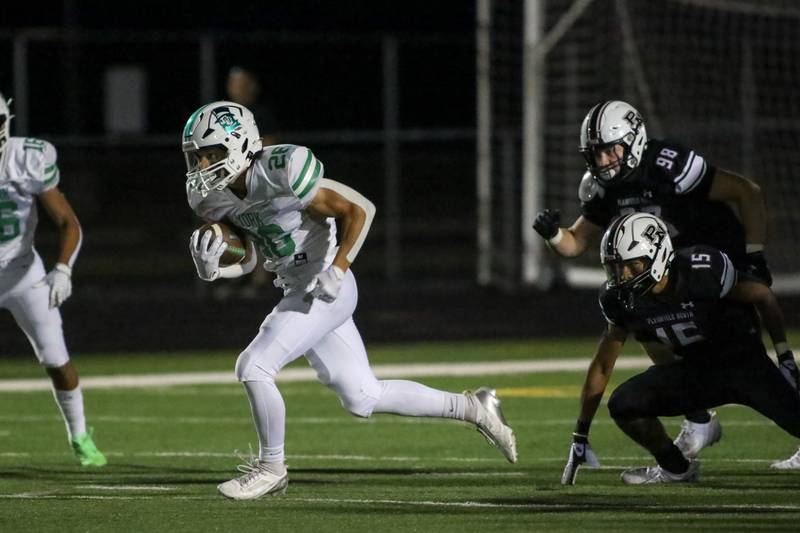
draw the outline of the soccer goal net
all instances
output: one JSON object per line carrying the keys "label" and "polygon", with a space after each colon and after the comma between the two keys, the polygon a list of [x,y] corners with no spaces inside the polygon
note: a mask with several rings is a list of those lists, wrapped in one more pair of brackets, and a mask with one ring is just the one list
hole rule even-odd
{"label": "soccer goal net", "polygon": [[584,166],[578,151],[580,122],[588,109],[602,99],[624,99],[643,112],[650,137],[674,139],[704,155],[711,164],[746,175],[758,183],[766,195],[769,218],[767,256],[776,278],[777,291],[800,291],[800,176],[796,176],[800,163],[800,4],[783,0],[477,0],[478,213],[479,282],[508,287],[524,285],[546,286],[560,276],[572,285],[595,284],[601,280],[595,249],[580,259],[556,261],[530,227],[537,212],[544,207],[560,209],[564,226],[579,216],[577,190]]}

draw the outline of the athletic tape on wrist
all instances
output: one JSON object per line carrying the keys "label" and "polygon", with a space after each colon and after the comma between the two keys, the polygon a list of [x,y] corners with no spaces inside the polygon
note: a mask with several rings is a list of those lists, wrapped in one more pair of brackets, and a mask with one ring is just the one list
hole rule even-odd
{"label": "athletic tape on wrist", "polygon": [[549,243],[554,246],[558,244],[563,239],[564,233],[563,229],[559,228],[557,233],[555,236],[548,240]]}

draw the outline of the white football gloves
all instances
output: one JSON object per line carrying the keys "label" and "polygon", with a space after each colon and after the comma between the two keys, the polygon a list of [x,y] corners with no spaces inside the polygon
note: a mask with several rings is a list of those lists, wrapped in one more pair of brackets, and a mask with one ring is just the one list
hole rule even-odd
{"label": "white football gloves", "polygon": [[33,287],[38,288],[45,286],[49,286],[49,309],[58,307],[69,298],[72,292],[71,275],[71,269],[68,265],[61,263],[57,263],[54,267],[43,279],[36,283]]}
{"label": "white football gloves", "polygon": [[199,229],[192,233],[189,244],[190,250],[199,278],[205,281],[214,281],[219,275],[219,262],[221,257],[227,248],[227,244],[221,235],[212,242],[213,231],[205,231],[201,239]]}
{"label": "white football gloves", "polygon": [[593,468],[598,468],[600,464],[585,436],[574,434],[567,463],[563,471],[561,481],[561,485],[574,485],[577,472],[580,466],[584,464]]}
{"label": "white football gloves", "polygon": [[345,276],[345,272],[339,267],[333,265],[317,276],[317,282],[311,293],[313,297],[325,302],[330,303],[334,301],[338,295],[343,280]]}

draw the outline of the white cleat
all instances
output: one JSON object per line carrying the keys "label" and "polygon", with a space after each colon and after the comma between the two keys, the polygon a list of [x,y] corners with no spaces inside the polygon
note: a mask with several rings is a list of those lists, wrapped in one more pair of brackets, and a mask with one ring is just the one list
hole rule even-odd
{"label": "white cleat", "polygon": [[281,475],[277,475],[266,470],[266,464],[256,460],[240,465],[237,469],[245,474],[218,485],[218,491],[225,497],[236,500],[247,500],[256,499],[268,494],[276,495],[285,493],[288,483],[288,471]]}
{"label": "white cleat", "polygon": [[710,411],[711,418],[709,422],[704,424],[692,422],[688,420],[683,421],[680,432],[674,441],[674,443],[681,451],[687,459],[692,459],[698,456],[701,450],[714,444],[720,440],[722,436],[722,428],[715,411]]}
{"label": "white cleat", "polygon": [[465,390],[465,396],[476,404],[477,412],[475,424],[478,430],[493,446],[498,447],[508,461],[514,464],[517,460],[516,441],[513,431],[504,418],[495,390],[487,387],[482,387],[473,392]]}
{"label": "white cleat", "polygon": [[681,474],[675,474],[666,470],[659,466],[643,467],[627,470],[621,474],[621,480],[626,484],[633,485],[669,483],[692,482],[696,482],[699,477],[699,462],[695,460],[690,460],[688,470]]}
{"label": "white cleat", "polygon": [[771,468],[781,470],[796,470],[800,469],[800,447],[792,456],[787,459],[780,461],[773,462],[770,466]]}

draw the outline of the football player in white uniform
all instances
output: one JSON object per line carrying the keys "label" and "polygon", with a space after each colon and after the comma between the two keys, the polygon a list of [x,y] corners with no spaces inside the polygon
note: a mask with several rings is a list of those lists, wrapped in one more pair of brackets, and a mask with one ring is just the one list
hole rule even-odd
{"label": "football player in white uniform", "polygon": [[[7,101],[0,94],[0,307],[8,309],[29,340],[40,363],[44,366],[52,381],[55,398],[65,420],[69,440],[80,463],[85,466],[104,466],[107,461],[103,454],[98,451],[86,426],[82,393],[77,372],[69,357],[65,344],[59,307],[71,294],[71,271],[81,245],[81,229],[77,218],[69,203],[58,188],[59,176],[55,148],[48,142],[32,138],[9,137],[11,115]],[[36,203],[37,197],[60,232],[60,251],[57,262],[50,272],[46,273],[43,263],[33,244],[38,217]]]}
{"label": "football player in white uniform", "polygon": [[[263,147],[252,113],[242,105],[221,101],[204,105],[189,117],[183,132],[182,147],[187,162],[187,200],[195,213],[207,221],[227,221],[247,234],[248,252],[242,263],[220,267],[219,260],[227,245],[220,237],[212,241],[212,233],[195,231],[190,238],[190,251],[200,278],[207,281],[244,275],[256,268],[256,245],[267,259],[263,267],[277,275],[275,283],[285,295],[264,321],[256,337],[239,356],[234,370],[248,397],[260,444],[259,457],[239,467],[245,474],[219,485],[218,490],[228,498],[245,500],[284,491],[289,481],[284,462],[285,405],[274,379],[285,365],[303,355],[317,372],[318,380],[336,392],[343,406],[355,416],[368,417],[374,413],[450,418],[471,422],[511,463],[516,461],[515,436],[503,417],[495,391],[485,388],[459,394],[438,391],[412,381],[375,379],[363,343],[352,317],[357,301],[356,280],[349,267],[359,252],[374,216],[374,205],[355,190],[324,177],[323,165],[307,147],[286,144]],[[336,218],[343,230],[337,246]]]}

